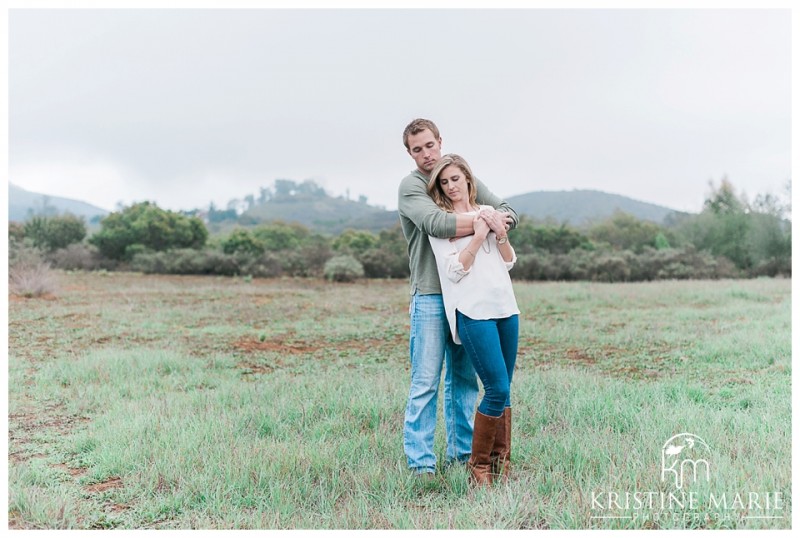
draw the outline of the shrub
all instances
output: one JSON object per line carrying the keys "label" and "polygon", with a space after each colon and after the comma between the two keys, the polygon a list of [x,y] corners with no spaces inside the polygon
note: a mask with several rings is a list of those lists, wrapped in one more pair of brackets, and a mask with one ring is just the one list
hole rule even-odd
{"label": "shrub", "polygon": [[381,245],[381,248],[370,249],[363,253],[360,257],[365,273],[368,278],[407,278],[410,274],[408,256],[405,251],[400,254],[390,248]]}
{"label": "shrub", "polygon": [[379,240],[377,236],[369,231],[346,229],[333,241],[332,248],[337,252],[343,255],[348,254],[358,258],[368,250],[378,246]]}
{"label": "shrub", "polygon": [[640,253],[647,246],[655,246],[657,236],[661,234],[663,240],[667,240],[661,227],[651,222],[640,220],[632,215],[616,210],[613,215],[604,220],[593,225],[587,232],[591,240],[598,244],[607,244],[617,250],[630,250]]}
{"label": "shrub", "polygon": [[661,250],[665,249],[670,248],[670,244],[664,233],[660,232],[655,236],[654,243],[655,249]]}
{"label": "shrub", "polygon": [[245,275],[262,278],[270,278],[280,276],[283,272],[281,261],[275,254],[267,252],[259,256],[254,257],[250,256],[239,259],[240,275]]}
{"label": "shrub", "polygon": [[225,254],[234,254],[239,253],[259,256],[263,254],[265,250],[265,246],[263,242],[258,239],[250,232],[240,228],[233,231],[228,238],[223,241],[222,245],[222,249]]}
{"label": "shrub", "polygon": [[103,269],[108,270],[115,269],[117,265],[115,261],[104,258],[94,246],[81,243],[77,243],[55,251],[47,256],[48,261],[50,261],[55,268],[66,270],[76,270],[91,271]]}
{"label": "shrub", "polygon": [[322,277],[324,273],[324,268],[326,263],[331,257],[331,250],[327,241],[320,236],[315,236],[306,245],[280,253],[281,266],[284,272],[289,276],[302,277]]}
{"label": "shrub", "polygon": [[401,227],[398,223],[392,229],[380,231],[375,246],[365,250],[357,257],[364,267],[366,276],[370,278],[407,278],[410,273],[407,246]]}
{"label": "shrub", "polygon": [[791,259],[784,259],[774,258],[767,260],[763,260],[756,265],[750,272],[751,276],[767,276],[771,277],[782,276],[791,277],[792,270],[791,263]]}
{"label": "shrub", "polygon": [[54,293],[57,287],[55,276],[48,263],[44,261],[37,250],[27,247],[23,247],[15,251],[9,265],[9,290],[12,294],[25,297],[37,297]]}
{"label": "shrub", "polygon": [[711,279],[740,277],[741,273],[729,259],[722,257],[716,257],[705,251],[699,251],[689,246],[680,249],[666,248],[659,250],[653,247],[645,247],[642,253],[636,254],[628,250],[620,251],[589,251],[578,248],[566,254],[555,254],[539,251],[535,253],[520,255],[511,275],[514,279],[533,280],[588,280],[610,282],[668,279]]}
{"label": "shrub", "polygon": [[71,244],[80,242],[86,237],[87,231],[84,219],[68,214],[61,216],[45,217],[36,216],[32,218],[24,224],[23,231],[25,237],[31,240],[34,246],[43,250],[52,251],[69,246]]}
{"label": "shrub", "polygon": [[200,251],[192,249],[175,249],[177,250],[159,252],[149,251],[135,254],[130,263],[131,270],[152,274],[207,274],[234,275],[238,273],[238,266],[233,257],[222,253],[211,251]]}
{"label": "shrub", "polygon": [[350,255],[332,257],[324,266],[324,276],[329,280],[337,282],[352,282],[365,275],[363,266],[360,262]]}
{"label": "shrub", "polygon": [[541,251],[558,254],[567,253],[576,248],[591,250],[593,246],[591,242],[585,235],[563,223],[559,225],[553,224],[545,224],[537,225],[529,218],[523,215],[515,229],[509,232],[509,237],[518,255],[523,254],[529,254]]}
{"label": "shrub", "polygon": [[18,222],[10,221],[8,224],[8,234],[10,242],[20,242],[24,239],[25,235],[24,228],[24,224]]}
{"label": "shrub", "polygon": [[272,277],[279,276],[282,272],[280,263],[276,257],[269,253],[259,256],[254,256],[240,253],[236,254],[226,254],[217,250],[209,249],[198,250],[192,249],[177,249],[170,251],[155,252],[151,251],[136,254],[130,263],[131,269],[151,274],[192,274],[230,276],[247,275],[255,277]]}
{"label": "shrub", "polygon": [[154,203],[142,202],[109,215],[101,221],[101,230],[90,237],[90,242],[96,246],[105,257],[118,260],[132,260],[135,255],[144,253],[146,250],[161,251],[179,248],[201,248],[207,240],[208,232],[202,222],[196,217],[190,217],[158,208]]}
{"label": "shrub", "polygon": [[609,255],[604,255],[597,258],[593,270],[593,280],[608,282],[623,282],[629,280],[631,272],[627,259],[623,256],[618,254],[613,254]]}
{"label": "shrub", "polygon": [[299,247],[305,239],[309,237],[310,232],[305,226],[295,223],[286,223],[278,221],[267,224],[260,225],[253,230],[253,236],[262,243],[267,251],[282,251]]}

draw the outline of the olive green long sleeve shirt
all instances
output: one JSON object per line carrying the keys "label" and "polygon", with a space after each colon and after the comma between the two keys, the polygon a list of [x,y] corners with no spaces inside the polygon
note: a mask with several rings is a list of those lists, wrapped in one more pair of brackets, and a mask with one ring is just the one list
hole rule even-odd
{"label": "olive green long sleeve shirt", "polygon": [[[417,169],[412,172],[401,181],[398,192],[398,208],[401,224],[408,246],[410,273],[411,294],[441,294],[441,290],[435,257],[428,239],[428,235],[440,238],[450,238],[455,236],[457,219],[455,214],[446,212],[437,206],[427,193],[428,178]],[[513,220],[512,229],[518,224],[518,215],[506,202],[495,195],[480,181],[475,179],[477,190],[477,204],[488,205],[510,214]]]}

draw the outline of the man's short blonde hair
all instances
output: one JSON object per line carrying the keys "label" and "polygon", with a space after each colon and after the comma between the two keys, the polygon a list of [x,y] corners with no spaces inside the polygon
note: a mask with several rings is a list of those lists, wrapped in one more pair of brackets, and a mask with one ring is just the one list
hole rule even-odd
{"label": "man's short blonde hair", "polygon": [[408,143],[409,136],[418,134],[426,129],[430,130],[437,141],[440,137],[440,133],[436,125],[431,120],[420,118],[415,119],[407,125],[403,132],[403,142],[407,150],[411,150]]}

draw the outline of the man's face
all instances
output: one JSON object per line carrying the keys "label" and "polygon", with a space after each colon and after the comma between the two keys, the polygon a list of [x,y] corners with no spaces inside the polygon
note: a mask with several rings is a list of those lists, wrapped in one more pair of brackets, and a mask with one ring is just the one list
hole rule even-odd
{"label": "man's face", "polygon": [[428,128],[416,134],[410,135],[408,138],[409,153],[416,163],[419,170],[428,176],[441,156],[441,137],[437,140]]}

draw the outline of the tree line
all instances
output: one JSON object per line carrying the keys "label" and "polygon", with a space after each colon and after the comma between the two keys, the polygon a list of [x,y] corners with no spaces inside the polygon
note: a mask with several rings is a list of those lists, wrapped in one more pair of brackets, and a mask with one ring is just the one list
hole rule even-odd
{"label": "tree line", "polygon": [[[195,216],[164,210],[149,201],[122,208],[103,219],[97,232],[88,237],[84,220],[70,215],[32,217],[24,223],[9,223],[10,262],[19,251],[33,249],[55,267],[70,270],[132,270],[146,273],[232,275],[260,277],[324,277],[342,282],[362,278],[407,278],[409,273],[406,243],[399,226],[376,233],[360,230],[346,230],[337,236],[321,234],[299,224],[278,222],[238,228],[228,233],[211,236],[202,220]],[[700,214],[682,216],[662,226],[621,212],[579,229],[565,224],[523,217],[510,237],[519,258],[511,277],[526,280],[586,280],[610,282],[666,279],[721,278],[791,275],[791,207],[773,195],[758,195],[752,203],[736,192],[732,184],[724,178],[718,187],[713,185]],[[275,193],[262,193],[265,198],[289,195],[287,184],[278,184]]]}

